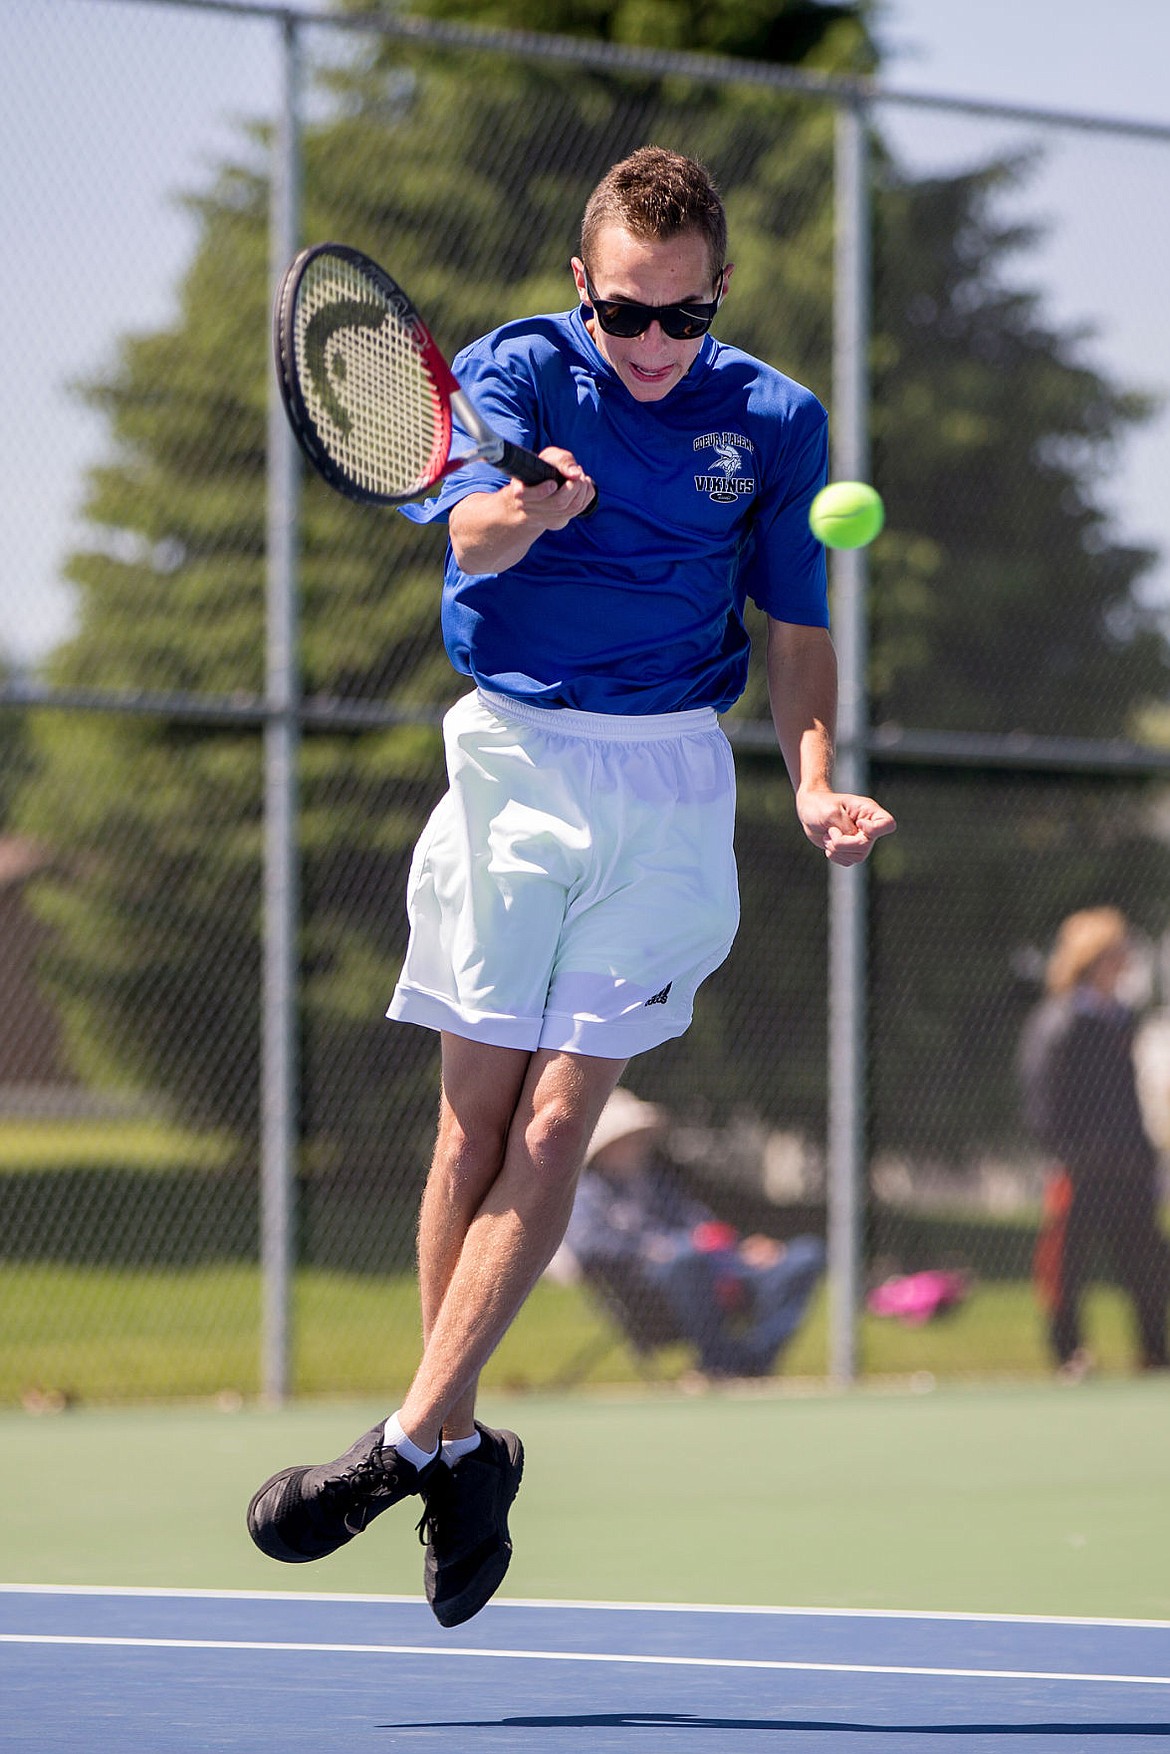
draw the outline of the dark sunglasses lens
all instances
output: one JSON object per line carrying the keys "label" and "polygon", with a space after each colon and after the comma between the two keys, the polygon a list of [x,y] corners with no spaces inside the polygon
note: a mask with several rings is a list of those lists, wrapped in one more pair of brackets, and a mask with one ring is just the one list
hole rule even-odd
{"label": "dark sunglasses lens", "polygon": [[687,340],[698,338],[707,332],[713,319],[693,314],[679,307],[670,314],[662,314],[662,326],[666,334],[672,339]]}
{"label": "dark sunglasses lens", "polygon": [[597,300],[594,305],[595,314],[603,330],[607,333],[619,338],[634,338],[645,332],[651,319],[651,313],[646,307],[609,300]]}
{"label": "dark sunglasses lens", "polygon": [[657,319],[668,336],[677,340],[688,340],[700,337],[709,329],[714,313],[702,315],[682,307],[660,307],[655,309],[637,304],[597,299],[594,304],[594,310],[601,327],[606,333],[619,338],[635,338],[645,333],[651,321]]}

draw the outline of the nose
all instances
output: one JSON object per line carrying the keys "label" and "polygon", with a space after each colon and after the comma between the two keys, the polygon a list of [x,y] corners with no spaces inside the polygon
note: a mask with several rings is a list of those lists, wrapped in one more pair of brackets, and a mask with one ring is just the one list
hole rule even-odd
{"label": "nose", "polygon": [[653,319],[639,339],[641,346],[653,352],[661,352],[668,349],[670,344],[669,339],[657,319]]}

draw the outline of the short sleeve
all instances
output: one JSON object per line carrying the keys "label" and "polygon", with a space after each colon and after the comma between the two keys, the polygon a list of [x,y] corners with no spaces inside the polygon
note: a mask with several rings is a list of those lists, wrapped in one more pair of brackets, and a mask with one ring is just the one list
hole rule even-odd
{"label": "short sleeve", "polygon": [[824,409],[811,396],[797,418],[788,453],[779,463],[774,480],[768,483],[740,568],[741,593],[774,619],[804,625],[829,626],[825,550],[808,525],[809,509],[816,494],[826,484],[828,472],[828,424]]}
{"label": "short sleeve", "polygon": [[[454,360],[453,369],[460,384],[488,424],[499,436],[531,449],[537,420],[535,388],[523,361],[510,361],[506,368],[491,349],[490,338],[463,351]],[[446,520],[453,506],[472,493],[496,491],[507,482],[507,475],[486,462],[476,462],[457,469],[444,478],[437,496],[400,507],[402,514],[417,525]],[[457,420],[453,419],[452,456],[472,448],[472,440]]]}

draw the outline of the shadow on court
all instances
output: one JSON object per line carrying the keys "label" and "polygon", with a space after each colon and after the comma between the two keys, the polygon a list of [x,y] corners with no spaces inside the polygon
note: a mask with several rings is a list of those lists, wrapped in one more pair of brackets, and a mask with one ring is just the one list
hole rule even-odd
{"label": "shadow on court", "polygon": [[884,1734],[903,1737],[909,1735],[964,1736],[1115,1737],[1119,1735],[1170,1738],[1170,1723],[1056,1721],[1003,1723],[869,1723],[821,1720],[729,1717],[680,1713],[626,1712],[520,1716],[494,1718],[385,1723],[374,1726],[381,1730],[490,1729],[637,1728],[673,1728],[736,1731]]}

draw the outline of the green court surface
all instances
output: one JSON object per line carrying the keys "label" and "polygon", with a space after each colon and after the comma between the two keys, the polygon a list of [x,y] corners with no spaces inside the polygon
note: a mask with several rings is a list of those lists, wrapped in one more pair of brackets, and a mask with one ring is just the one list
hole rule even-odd
{"label": "green court surface", "polygon": [[[527,1448],[527,1475],[512,1517],[516,1554],[504,1593],[519,1597],[926,1609],[1170,1619],[1170,1384],[1150,1378],[1091,1382],[1074,1389],[1046,1384],[808,1393],[785,1391],[490,1397],[483,1417],[519,1429]],[[313,1402],[274,1412],[194,1407],[0,1415],[0,1581],[418,1594],[422,1580],[413,1501],[395,1508],[352,1545],[319,1565],[282,1567],[258,1555],[247,1538],[242,1514],[254,1486],[280,1466],[335,1455],[385,1410],[369,1403]]]}

